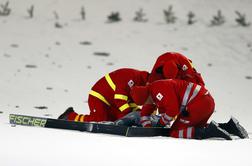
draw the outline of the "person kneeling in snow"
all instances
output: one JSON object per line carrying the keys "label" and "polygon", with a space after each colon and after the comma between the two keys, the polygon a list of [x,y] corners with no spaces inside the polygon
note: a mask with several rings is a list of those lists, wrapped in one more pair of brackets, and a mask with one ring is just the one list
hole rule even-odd
{"label": "person kneeling in snow", "polygon": [[[170,79],[178,79],[187,81],[199,84],[199,85],[203,86],[205,85],[200,73],[198,73],[192,64],[192,61],[183,55],[179,53],[173,52],[166,52],[158,57],[151,71],[150,75],[148,79],[148,83],[151,83],[157,80]],[[117,121],[116,122],[115,124],[130,125],[134,120],[134,124],[138,126],[142,124],[135,122],[139,119],[140,115],[139,112],[132,112],[132,113],[128,115]],[[152,125],[155,125],[159,117],[152,114],[150,118],[151,120]]]}
{"label": "person kneeling in snow", "polygon": [[92,121],[96,122],[107,121],[111,121],[113,122],[123,117],[129,113],[133,111],[139,111],[139,107],[135,104],[129,95],[131,88],[136,85],[141,86],[145,86],[148,79],[149,73],[146,71],[141,71],[133,69],[127,68],[123,68],[114,71],[106,75],[96,82],[92,88],[88,98],[88,102],[90,111],[89,115],[78,114],[74,111],[72,107],[68,108],[62,115],[60,115],[58,119],[68,120],[73,121],[88,122]]}
{"label": "person kneeling in snow", "polygon": [[207,122],[210,117],[214,111],[215,103],[213,98],[205,87],[189,82],[182,80],[170,79],[162,80],[156,81],[146,86],[138,86],[132,87],[131,95],[136,104],[143,105],[141,112],[141,116],[140,121],[143,127],[151,127],[150,115],[157,107],[161,117],[158,122],[158,126],[163,127],[172,123],[171,128],[169,135],[176,138],[187,138],[204,139],[214,137],[218,137],[230,140],[232,139],[230,134],[236,135],[242,138],[247,138],[248,135],[244,128],[238,123],[236,119],[232,118],[228,123],[218,124],[213,121],[208,125]]}

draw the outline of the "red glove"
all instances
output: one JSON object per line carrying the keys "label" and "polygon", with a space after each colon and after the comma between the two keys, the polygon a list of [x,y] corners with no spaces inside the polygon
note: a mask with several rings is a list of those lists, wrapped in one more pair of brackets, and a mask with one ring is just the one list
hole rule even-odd
{"label": "red glove", "polygon": [[163,114],[162,114],[160,119],[159,122],[160,126],[163,126],[170,125],[170,123],[174,118],[169,116],[165,113]]}

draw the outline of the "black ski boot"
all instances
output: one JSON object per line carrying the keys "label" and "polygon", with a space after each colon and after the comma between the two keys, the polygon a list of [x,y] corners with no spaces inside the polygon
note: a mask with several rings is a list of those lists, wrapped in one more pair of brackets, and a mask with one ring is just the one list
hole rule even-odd
{"label": "black ski boot", "polygon": [[245,138],[249,138],[247,131],[240,125],[238,120],[236,118],[232,117],[231,117],[229,121],[226,123],[219,123],[219,127],[225,130],[229,133],[237,136],[243,139]]}
{"label": "black ski boot", "polygon": [[195,131],[195,137],[196,139],[200,139],[217,138],[223,138],[227,140],[232,140],[232,138],[230,134],[226,131],[220,128],[216,122],[212,121],[211,122],[207,127],[203,128],[196,128]]}
{"label": "black ski boot", "polygon": [[62,114],[58,117],[58,119],[63,120],[68,120],[68,117],[70,113],[74,112],[73,107],[68,107],[70,108],[66,108],[68,109]]}

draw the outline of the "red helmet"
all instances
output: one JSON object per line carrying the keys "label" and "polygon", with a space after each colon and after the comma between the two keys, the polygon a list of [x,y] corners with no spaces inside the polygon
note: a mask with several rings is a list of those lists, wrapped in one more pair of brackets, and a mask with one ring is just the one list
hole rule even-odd
{"label": "red helmet", "polygon": [[165,63],[163,67],[163,74],[164,78],[171,79],[173,79],[177,77],[178,72],[178,68],[175,62],[171,61],[169,61]]}

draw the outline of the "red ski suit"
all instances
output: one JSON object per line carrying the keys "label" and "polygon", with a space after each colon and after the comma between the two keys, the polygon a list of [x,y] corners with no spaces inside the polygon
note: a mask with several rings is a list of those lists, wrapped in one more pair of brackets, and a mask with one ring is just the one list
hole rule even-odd
{"label": "red ski suit", "polygon": [[208,91],[202,86],[182,80],[175,80],[169,79],[167,80],[162,80],[154,82],[148,85],[149,94],[154,104],[145,104],[142,109],[141,114],[141,121],[144,126],[150,126],[149,123],[148,118],[153,111],[157,108],[159,112],[162,116],[160,120],[160,124],[165,125],[169,124],[171,121],[175,120],[171,127],[171,131],[170,136],[178,138],[194,138],[195,127],[204,127],[212,114],[214,110],[215,105],[214,100]]}
{"label": "red ski suit", "polygon": [[123,68],[112,72],[106,75],[96,82],[96,83],[92,88],[89,94],[88,102],[90,110],[90,115],[79,115],[75,113],[70,116],[69,120],[82,121],[88,122],[91,121],[114,121],[122,117],[132,111],[139,110],[138,106],[134,103],[129,95],[131,87],[137,85],[145,85],[147,81],[149,73],[146,71],[141,71],[133,69],[127,68]]}
{"label": "red ski suit", "polygon": [[164,79],[178,79],[185,80],[191,82],[196,83],[200,85],[204,85],[204,82],[201,76],[192,65],[192,61],[180,53],[168,52],[159,56],[155,63],[150,75],[149,80],[150,83],[157,80]]}

